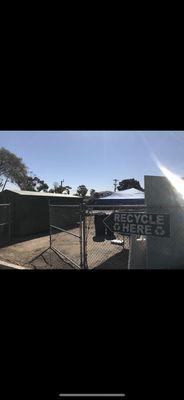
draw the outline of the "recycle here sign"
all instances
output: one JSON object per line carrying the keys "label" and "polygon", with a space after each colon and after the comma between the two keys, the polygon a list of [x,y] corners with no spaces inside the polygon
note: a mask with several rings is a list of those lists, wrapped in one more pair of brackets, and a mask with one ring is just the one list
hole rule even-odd
{"label": "recycle here sign", "polygon": [[106,217],[103,221],[106,226],[113,232],[116,232],[125,235],[133,235],[131,234],[140,235],[145,235],[161,237],[170,237],[170,214],[161,214],[153,213],[153,214],[142,212],[138,213],[134,212],[114,212]]}

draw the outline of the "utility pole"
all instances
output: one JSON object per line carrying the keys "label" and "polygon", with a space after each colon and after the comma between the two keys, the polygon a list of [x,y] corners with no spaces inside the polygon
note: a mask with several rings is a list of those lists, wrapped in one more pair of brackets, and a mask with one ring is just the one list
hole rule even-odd
{"label": "utility pole", "polygon": [[117,187],[117,182],[120,180],[117,179],[115,179],[113,180],[114,184],[114,190],[116,193]]}
{"label": "utility pole", "polygon": [[62,186],[63,181],[64,183],[64,178],[61,182],[61,188]]}

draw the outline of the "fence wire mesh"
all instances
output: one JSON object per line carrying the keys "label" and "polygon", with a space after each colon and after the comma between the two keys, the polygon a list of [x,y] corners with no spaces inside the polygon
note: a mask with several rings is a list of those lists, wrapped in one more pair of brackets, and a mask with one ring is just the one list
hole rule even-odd
{"label": "fence wire mesh", "polygon": [[50,248],[47,248],[47,249],[37,256],[36,257],[36,258],[30,261],[29,264],[33,269],[73,269],[71,265],[69,264]]}
{"label": "fence wire mesh", "polygon": [[73,266],[77,268],[81,268],[81,215],[80,206],[74,206],[54,205],[50,204],[50,246],[52,250],[53,248],[55,255],[52,251],[50,258],[51,262],[51,266],[57,262],[57,264],[61,265],[61,268],[69,266]]}
{"label": "fence wire mesh", "polygon": [[[56,268],[69,269],[74,268],[124,269],[128,269],[128,262],[130,243],[130,236],[125,234],[123,235],[118,232],[112,232],[105,222],[106,218],[116,211],[117,207],[109,208],[91,206],[83,204],[77,205],[71,205],[49,204],[50,226],[50,247],[41,253],[41,262],[46,264],[50,268]],[[136,207],[130,209],[125,206],[121,207],[119,205],[118,212],[136,211]],[[35,261],[41,263],[37,256]],[[138,211],[143,211],[140,207]]]}
{"label": "fence wire mesh", "polygon": [[128,266],[129,240],[129,237],[121,235],[118,233],[112,233],[105,225],[103,221],[112,211],[106,210],[95,210],[91,208],[86,211],[86,216],[85,220],[86,226],[86,253],[87,265],[90,270],[97,267],[100,269],[109,269],[126,269]]}
{"label": "fence wire mesh", "polygon": [[[63,268],[69,266],[80,268],[87,268],[91,269],[95,268],[104,269],[128,269],[128,259],[130,243],[130,236],[123,235],[117,232],[111,232],[104,222],[105,218],[112,213],[115,209],[106,209],[103,207],[96,207],[84,205],[83,206],[55,205],[50,205],[50,248],[55,251],[50,253],[50,266],[54,265]],[[119,211],[125,211],[125,207],[118,207]],[[58,256],[57,261],[55,256]]]}

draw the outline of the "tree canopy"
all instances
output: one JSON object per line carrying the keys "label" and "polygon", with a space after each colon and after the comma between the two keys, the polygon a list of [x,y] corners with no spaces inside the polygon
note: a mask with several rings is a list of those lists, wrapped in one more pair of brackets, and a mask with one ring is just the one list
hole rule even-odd
{"label": "tree canopy", "polygon": [[35,176],[29,175],[20,180],[19,183],[18,183],[21,190],[34,191],[42,191],[47,192],[49,188],[49,186],[43,181],[45,180],[40,180],[39,178]]}
{"label": "tree canopy", "polygon": [[85,185],[80,185],[79,187],[78,185],[77,192],[76,194],[79,196],[84,197],[85,197],[88,191],[88,190]]}
{"label": "tree canopy", "polygon": [[10,182],[18,185],[21,190],[36,191],[46,191],[50,188],[44,181],[35,176],[33,176],[31,172],[28,172],[28,169],[21,158],[18,157],[13,153],[1,146],[0,151],[0,187],[4,190],[8,182]]}
{"label": "tree canopy", "polygon": [[73,188],[69,186],[63,186],[61,183],[60,185],[56,182],[54,182],[53,186],[55,187],[53,188],[52,188],[48,191],[51,193],[59,193],[61,194],[65,192],[68,194],[70,194],[70,190]]}
{"label": "tree canopy", "polygon": [[144,192],[144,190],[141,186],[139,181],[134,179],[134,178],[130,179],[127,179],[120,181],[118,187],[116,188],[120,191],[124,191],[123,190],[134,188],[143,192]]}
{"label": "tree canopy", "polygon": [[21,180],[25,179],[26,176],[28,171],[26,166],[23,162],[21,158],[18,157],[13,153],[1,146],[0,151],[0,185],[3,191],[8,181],[12,183],[14,183],[18,185]]}
{"label": "tree canopy", "polygon": [[90,192],[90,196],[94,196],[95,194],[95,189],[91,189]]}

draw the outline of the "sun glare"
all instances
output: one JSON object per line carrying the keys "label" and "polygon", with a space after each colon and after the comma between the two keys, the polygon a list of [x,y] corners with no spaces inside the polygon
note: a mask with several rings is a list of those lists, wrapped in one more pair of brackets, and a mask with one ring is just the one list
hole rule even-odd
{"label": "sun glare", "polygon": [[180,195],[184,198],[184,180],[180,177],[172,172],[161,164],[157,159],[156,161],[157,165],[163,174],[169,181],[171,184]]}

